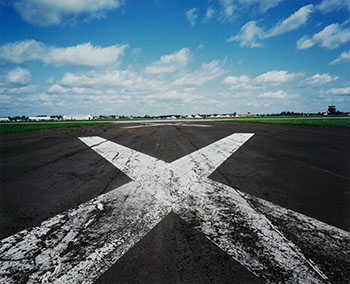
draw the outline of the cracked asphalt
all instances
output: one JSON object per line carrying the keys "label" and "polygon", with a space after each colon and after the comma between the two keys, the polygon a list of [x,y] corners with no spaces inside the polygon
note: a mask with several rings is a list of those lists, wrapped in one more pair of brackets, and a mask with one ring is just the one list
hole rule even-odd
{"label": "cracked asphalt", "polygon": [[[73,128],[39,131],[27,133],[0,135],[0,240],[26,228],[37,225],[43,221],[130,181],[128,177],[84,145],[77,137],[91,136],[96,135],[168,162],[173,161],[233,133],[255,133],[254,137],[222,164],[209,178],[287,208],[301,213],[347,231],[350,229],[350,169],[349,165],[350,151],[350,131],[346,129],[334,129],[313,127],[224,122],[200,122],[215,126],[210,128],[173,126],[163,126],[129,129],[123,129],[127,124],[116,124],[92,125]],[[204,243],[199,236],[196,242],[183,233],[191,230],[183,221],[173,216],[169,216],[162,227],[157,229],[139,245],[138,253],[131,249],[109,270],[99,279],[100,283],[110,283],[115,271],[119,271],[119,283],[133,283],[142,282],[146,274],[155,283],[162,283],[166,274],[172,279],[172,283],[191,282],[192,270],[204,271],[206,267],[213,267],[207,277],[202,272],[192,279],[203,283],[217,282],[224,283],[222,279],[231,279],[232,272],[240,279],[250,279],[252,283],[258,283],[246,270],[237,263],[230,270],[224,265],[211,266],[225,259],[218,249]],[[150,248],[156,248],[151,257],[155,259],[163,254],[173,255],[174,259],[153,264],[147,259]],[[183,259],[185,253],[192,262],[199,261],[198,264],[184,270]],[[134,263],[136,255],[140,262]],[[182,253],[173,250],[176,246]],[[211,256],[203,259],[204,254]],[[170,236],[168,231],[174,231]],[[141,269],[138,263],[143,264]]]}

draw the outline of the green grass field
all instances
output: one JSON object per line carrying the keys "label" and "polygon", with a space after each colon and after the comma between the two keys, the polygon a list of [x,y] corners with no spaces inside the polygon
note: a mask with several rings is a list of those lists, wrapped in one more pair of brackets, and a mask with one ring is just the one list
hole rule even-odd
{"label": "green grass field", "polygon": [[101,124],[101,122],[88,122],[84,121],[86,122],[74,122],[64,123],[60,122],[46,123],[41,122],[27,123],[1,123],[0,126],[0,134],[13,133],[27,132],[41,130],[49,129],[64,128],[79,127],[85,125],[92,125]]}
{"label": "green grass field", "polygon": [[313,126],[318,127],[323,127],[350,128],[350,119],[345,119],[347,118],[341,119],[342,118],[334,119],[311,119],[313,118],[307,119],[281,119],[277,118],[271,119],[258,118],[256,119],[238,119],[234,120],[235,122],[246,123],[257,123],[274,124],[295,125]]}
{"label": "green grass field", "polygon": [[[309,118],[300,118],[296,119],[288,118],[265,118],[238,118],[230,119],[229,121],[237,122],[242,123],[257,123],[276,124],[295,125],[314,126],[319,127],[346,128],[350,128],[350,119],[346,118],[323,118],[321,117],[317,119]],[[40,130],[62,128],[79,127],[85,125],[101,125],[105,124],[98,120],[96,121],[87,121],[61,122],[53,122],[49,123],[45,122],[36,122],[14,123],[0,123],[0,134],[12,133],[27,132]],[[198,120],[209,120],[207,119],[195,119]]]}

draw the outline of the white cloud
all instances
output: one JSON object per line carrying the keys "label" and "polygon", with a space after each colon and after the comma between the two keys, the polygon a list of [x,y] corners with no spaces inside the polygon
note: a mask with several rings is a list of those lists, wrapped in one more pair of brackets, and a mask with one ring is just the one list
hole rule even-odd
{"label": "white cloud", "polygon": [[304,36],[297,41],[297,49],[306,49],[318,44],[323,47],[330,49],[334,49],[339,47],[340,45],[345,43],[350,42],[350,27],[345,27],[349,25],[349,21],[345,21],[344,23],[340,25],[337,23],[326,26],[323,30],[313,35],[312,37]]}
{"label": "white cloud", "polygon": [[118,63],[119,58],[123,56],[128,45],[114,45],[106,47],[97,46],[93,46],[90,42],[69,47],[54,47],[46,46],[42,43],[34,40],[25,40],[20,42],[8,43],[0,46],[0,64],[21,64],[30,61],[41,61],[46,64],[57,66],[61,66],[67,64],[94,67],[103,66]]}
{"label": "white cloud", "polygon": [[69,0],[18,0],[13,2],[16,10],[21,16],[23,20],[29,23],[42,26],[58,25],[65,20],[69,20],[80,15],[84,15],[88,17],[103,17],[105,12],[108,10],[115,9],[119,7],[121,3],[119,0]]}
{"label": "white cloud", "polygon": [[346,87],[342,88],[334,88],[327,90],[321,90],[320,93],[324,94],[328,94],[345,95],[350,95],[350,87]]}
{"label": "white cloud", "polygon": [[236,85],[244,83],[248,83],[250,81],[249,77],[245,75],[240,75],[242,76],[229,76],[225,78],[223,82],[227,84],[234,85]]}
{"label": "white cloud", "polygon": [[284,70],[274,70],[262,74],[256,77],[256,82],[260,84],[264,84],[266,83],[274,85],[278,85],[281,83],[285,83],[294,79],[294,78],[304,75],[301,73],[288,73],[288,71]]}
{"label": "white cloud", "polygon": [[52,77],[48,78],[45,82],[45,83],[50,84],[51,84],[55,81],[54,77]]}
{"label": "white cloud", "polygon": [[14,94],[18,95],[25,94],[29,94],[37,90],[37,86],[33,85],[26,85],[28,86],[23,86],[17,87],[19,86],[10,87],[0,88],[0,93],[3,94]]}
{"label": "white cloud", "polygon": [[165,100],[168,101],[182,101],[186,103],[192,102],[194,99],[198,98],[198,96],[193,94],[190,92],[174,90],[169,90],[161,94],[152,94],[143,96],[142,98],[145,99],[149,100],[150,99],[154,99],[158,101],[160,100],[161,101]]}
{"label": "white cloud", "polygon": [[347,0],[323,0],[320,4],[315,7],[323,13],[328,13],[334,11],[338,11],[344,8],[348,10],[350,10],[350,2]]}
{"label": "white cloud", "polygon": [[108,65],[117,62],[119,58],[125,54],[126,45],[119,46],[115,45],[107,47],[96,46],[92,46],[90,42],[89,43],[79,44],[75,46],[71,47],[61,48],[50,48],[48,52],[45,56],[43,61],[47,64],[58,66],[67,64],[84,66],[95,67]]}
{"label": "white cloud", "polygon": [[330,63],[330,65],[332,65],[345,62],[350,62],[350,49],[349,51],[345,51],[341,53],[341,55]]}
{"label": "white cloud", "polygon": [[282,99],[286,99],[298,96],[296,95],[290,95],[285,92],[286,91],[280,90],[278,91],[273,92],[271,91],[262,93],[257,96],[259,98],[265,98]]}
{"label": "white cloud", "polygon": [[261,28],[257,26],[255,21],[251,21],[242,26],[240,31],[236,36],[232,36],[226,40],[228,41],[226,42],[239,41],[241,46],[259,47],[263,46],[261,44],[256,42],[258,38],[259,39],[263,37],[264,32]]}
{"label": "white cloud", "polygon": [[60,85],[56,84],[54,85],[53,85],[48,89],[48,93],[62,95],[66,95],[66,97],[71,97],[75,99],[80,98],[84,98],[95,99],[92,97],[98,96],[99,98],[104,97],[112,97],[126,100],[130,98],[130,96],[124,94],[119,90],[109,88],[105,88],[83,87],[64,87]]}
{"label": "white cloud", "polygon": [[11,97],[7,95],[0,95],[0,101],[1,105],[6,104],[7,104],[11,101]]}
{"label": "white cloud", "polygon": [[[15,68],[7,72],[3,78],[4,84],[9,85],[24,85],[28,84],[31,80],[31,74],[29,70],[24,68],[18,67]],[[1,86],[1,82],[0,84]]]}
{"label": "white cloud", "polygon": [[256,41],[276,36],[290,31],[295,30],[306,23],[310,15],[313,11],[313,6],[311,3],[310,5],[304,6],[294,13],[287,18],[274,25],[269,31],[265,31],[256,24],[256,21],[251,21],[242,26],[240,32],[236,36],[232,36],[227,39],[227,42],[236,41],[240,42],[241,47],[247,46],[252,47],[260,47],[263,45]]}
{"label": "white cloud", "polygon": [[[230,86],[230,90],[248,90],[253,91],[251,90],[265,89],[265,86],[260,85],[256,85],[247,75],[242,75],[238,76],[227,76],[222,82]],[[248,93],[248,91],[244,91],[246,92],[240,92],[243,93]]]}
{"label": "white cloud", "polygon": [[178,51],[171,54],[161,56],[160,60],[151,64],[147,66],[146,67],[146,72],[151,74],[168,73],[174,72],[187,65],[190,57],[190,50],[187,48],[182,48],[182,49]]}
{"label": "white cloud", "polygon": [[25,40],[23,41],[19,41],[11,43],[3,44],[5,45],[0,46],[0,65],[9,64],[21,64],[25,62],[38,60],[43,57],[44,52],[45,54],[46,48],[43,43],[32,40]]}
{"label": "white cloud", "polygon": [[186,11],[185,12],[186,17],[189,22],[191,26],[194,26],[198,17],[196,14],[198,10],[197,8],[194,8],[190,9]]}
{"label": "white cloud", "polygon": [[270,9],[278,5],[282,0],[239,0],[239,3],[242,4],[250,6],[253,5],[258,5],[259,7],[260,12],[262,12],[264,13]]}
{"label": "white cloud", "polygon": [[232,17],[233,13],[236,8],[236,7],[232,2],[234,1],[230,0],[219,0],[219,5],[220,3],[222,7],[221,10],[222,17],[227,19],[228,18]]}
{"label": "white cloud", "polygon": [[215,10],[213,8],[209,7],[208,7],[204,18],[203,21],[204,23],[208,23],[214,16],[215,14]]}
{"label": "white cloud", "polygon": [[[103,111],[105,112],[110,104],[115,106],[117,100],[124,100],[119,104],[127,104],[131,99],[133,103],[129,106],[128,110],[137,113],[146,108],[153,110],[151,112],[160,112],[169,111],[169,100],[172,107],[177,106],[181,109],[196,107],[199,97],[204,104],[208,102],[208,98],[203,96],[202,92],[198,92],[197,88],[205,83],[222,75],[224,72],[219,61],[214,61],[207,63],[202,63],[200,68],[192,72],[185,73],[181,72],[164,76],[155,76],[149,73],[140,74],[130,70],[96,70],[77,73],[66,73],[62,79],[48,88],[47,93],[51,96],[56,96],[55,105],[58,101],[64,104],[81,101],[82,105],[79,104],[79,108],[87,107],[96,109],[103,105],[107,107]],[[167,63],[173,63],[173,56],[169,57],[165,56],[158,62]],[[122,107],[116,107],[122,110]]]}
{"label": "white cloud", "polygon": [[92,71],[80,74],[66,73],[63,77],[60,82],[63,86],[76,87],[91,87],[96,88],[125,87],[134,86],[135,84],[139,85],[142,81],[142,78],[136,73],[132,71],[126,70],[109,70],[101,72],[97,71]]}
{"label": "white cloud", "polygon": [[319,85],[335,81],[339,79],[339,77],[337,76],[332,76],[328,73],[320,74],[318,73],[314,75],[314,76],[306,78],[302,83],[301,81],[301,85]]}
{"label": "white cloud", "polygon": [[276,6],[283,0],[235,0],[237,1],[229,0],[219,0],[220,8],[220,19],[223,21],[229,21],[234,19],[240,13],[247,11],[251,12],[253,10],[254,12],[259,11],[257,12],[263,13]]}
{"label": "white cloud", "polygon": [[227,72],[220,66],[220,62],[216,60],[215,60],[208,63],[202,63],[200,70],[182,75],[171,84],[174,86],[198,86],[202,85],[207,82],[217,78],[221,76]]}
{"label": "white cloud", "polygon": [[266,33],[264,37],[266,38],[275,36],[294,30],[298,29],[298,28],[306,23],[309,18],[310,15],[313,11],[313,6],[312,4],[301,7],[301,8],[297,11],[282,21],[276,24],[271,30]]}

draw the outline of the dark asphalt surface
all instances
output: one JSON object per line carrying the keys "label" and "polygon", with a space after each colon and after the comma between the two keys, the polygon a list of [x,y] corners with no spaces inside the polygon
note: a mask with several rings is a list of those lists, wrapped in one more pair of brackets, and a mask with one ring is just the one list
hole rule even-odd
{"label": "dark asphalt surface", "polygon": [[[210,124],[215,126],[210,128],[173,126],[164,126],[130,129],[122,129],[126,124],[109,124],[17,134],[0,135],[0,240],[23,229],[39,224],[44,220],[128,182],[129,178],[79,141],[76,137],[97,135],[168,162],[170,162],[233,133],[256,133],[253,137],[217,169],[210,178],[269,201],[348,231],[350,227],[350,169],[349,165],[350,151],[350,131],[346,129],[337,129],[245,123],[219,122],[200,122],[200,124]],[[175,282],[189,282],[196,279],[200,282],[221,282],[221,276],[226,275],[223,279],[255,279],[242,267],[230,259],[232,265],[228,268],[220,263],[227,263],[219,248],[207,243],[199,236],[188,238],[191,231],[176,215],[168,218],[140,242],[137,250],[131,250],[100,278],[100,284],[119,273],[120,283],[136,283],[146,277],[160,283],[168,276]],[[207,271],[209,275],[203,275],[193,271]],[[146,258],[150,256],[155,260],[160,259],[160,263]],[[186,260],[190,263],[189,268],[185,267]],[[178,243],[182,244],[177,251]],[[174,231],[170,235],[167,231]],[[192,276],[201,278],[187,278]],[[158,243],[153,239],[159,239]]]}
{"label": "dark asphalt surface", "polygon": [[170,213],[138,243],[132,248],[96,281],[95,284],[128,283],[227,283],[243,283],[247,284],[264,283],[202,235],[174,213]]}

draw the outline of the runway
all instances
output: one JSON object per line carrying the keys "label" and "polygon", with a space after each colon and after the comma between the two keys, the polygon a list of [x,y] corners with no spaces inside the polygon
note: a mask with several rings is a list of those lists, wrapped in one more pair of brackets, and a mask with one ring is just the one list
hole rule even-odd
{"label": "runway", "polygon": [[[102,126],[88,126],[66,130],[51,130],[26,134],[1,135],[1,232],[2,242],[0,254],[3,263],[0,277],[11,283],[12,278],[30,274],[34,280],[45,279],[58,282],[67,279],[81,283],[87,282],[108,283],[164,283],[165,278],[171,283],[219,283],[303,282],[308,276],[315,283],[343,283],[349,279],[349,209],[349,130],[226,122],[202,122],[191,125],[183,123],[161,125],[119,124],[106,124]],[[45,268],[45,257],[54,260]],[[87,269],[87,263],[94,252],[95,257]],[[123,220],[111,227],[111,220]],[[25,246],[31,237],[33,248]],[[11,257],[18,258],[17,262],[5,261]],[[11,269],[17,271],[11,276],[7,275]],[[150,259],[163,259],[157,262]]]}

